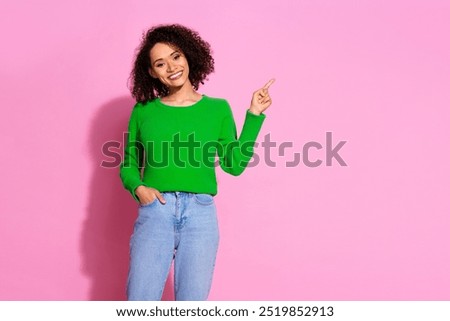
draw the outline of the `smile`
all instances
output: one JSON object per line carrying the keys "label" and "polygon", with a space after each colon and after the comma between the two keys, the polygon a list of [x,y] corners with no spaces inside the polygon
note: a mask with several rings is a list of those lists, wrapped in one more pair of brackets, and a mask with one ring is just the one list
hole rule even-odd
{"label": "smile", "polygon": [[175,74],[170,76],[169,79],[174,80],[179,78],[180,76],[181,78],[182,72],[181,70],[180,72],[179,72]]}

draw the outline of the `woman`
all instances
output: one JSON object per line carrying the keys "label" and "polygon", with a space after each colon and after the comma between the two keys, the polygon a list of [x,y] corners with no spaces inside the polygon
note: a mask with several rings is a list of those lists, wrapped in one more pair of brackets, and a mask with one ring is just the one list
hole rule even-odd
{"label": "woman", "polygon": [[[139,204],[138,213],[130,243],[130,264],[127,287],[127,300],[160,300],[172,261],[174,260],[175,300],[206,300],[210,290],[219,239],[219,234],[214,197],[217,193],[217,186],[214,162],[217,154],[222,169],[233,175],[240,175],[246,167],[253,154],[253,146],[265,117],[262,113],[272,102],[267,90],[274,80],[269,81],[264,87],[254,92],[241,134],[237,140],[235,124],[230,106],[225,99],[211,97],[197,92],[199,86],[214,69],[214,62],[209,45],[194,31],[178,24],[155,26],[145,33],[137,53],[131,77],[133,82],[131,92],[137,102],[131,113],[128,130],[128,137],[124,152],[124,159],[120,167],[120,176],[124,186]],[[140,168],[144,168],[142,178]]]}

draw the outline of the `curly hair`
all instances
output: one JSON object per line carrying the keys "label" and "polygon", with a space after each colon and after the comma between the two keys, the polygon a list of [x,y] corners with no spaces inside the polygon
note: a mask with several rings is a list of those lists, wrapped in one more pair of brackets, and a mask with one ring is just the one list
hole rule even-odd
{"label": "curly hair", "polygon": [[150,59],[149,55],[150,51],[156,43],[164,43],[175,47],[185,55],[189,66],[189,79],[193,87],[198,90],[200,83],[204,85],[204,79],[208,80],[207,76],[214,71],[214,61],[211,48],[209,44],[201,38],[197,32],[179,24],[172,24],[168,25],[157,25],[143,33],[142,40],[139,46],[136,50],[137,52],[130,77],[132,81],[131,93],[137,102],[144,103],[157,97],[165,97],[169,92],[168,88],[157,79],[151,77],[149,73],[150,63]]}

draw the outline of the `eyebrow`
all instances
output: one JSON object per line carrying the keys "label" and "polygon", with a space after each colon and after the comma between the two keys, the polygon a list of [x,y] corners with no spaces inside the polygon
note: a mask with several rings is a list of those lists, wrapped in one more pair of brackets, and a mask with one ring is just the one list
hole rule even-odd
{"label": "eyebrow", "polygon": [[[173,52],[168,56],[171,56],[177,53],[179,53],[179,51],[177,50]],[[160,60],[162,60],[162,58],[159,58],[155,60],[153,64],[154,64]]]}

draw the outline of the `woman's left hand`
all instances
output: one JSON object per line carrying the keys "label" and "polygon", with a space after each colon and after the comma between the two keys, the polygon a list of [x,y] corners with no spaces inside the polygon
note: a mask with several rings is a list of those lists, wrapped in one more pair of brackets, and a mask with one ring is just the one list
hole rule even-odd
{"label": "woman's left hand", "polygon": [[270,106],[272,102],[269,94],[268,91],[269,88],[275,80],[276,79],[271,79],[265,86],[260,89],[254,92],[253,95],[250,108],[248,109],[254,114],[259,115],[263,112]]}

